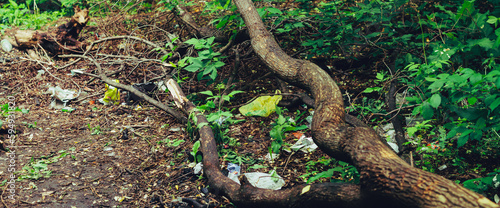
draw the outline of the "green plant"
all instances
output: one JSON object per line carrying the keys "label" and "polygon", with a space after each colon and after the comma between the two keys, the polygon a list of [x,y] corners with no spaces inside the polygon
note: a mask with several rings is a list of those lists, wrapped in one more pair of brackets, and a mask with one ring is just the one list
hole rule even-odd
{"label": "green plant", "polygon": [[276,112],[278,115],[278,117],[273,125],[273,127],[270,131],[270,136],[272,139],[271,146],[269,149],[270,153],[279,153],[280,150],[283,144],[283,140],[285,136],[284,133],[290,131],[297,131],[305,129],[307,129],[306,125],[297,126],[300,118],[300,115],[294,119],[293,119],[289,117],[284,117],[283,114],[283,110],[279,107],[276,108]]}
{"label": "green plant", "polygon": [[[330,179],[331,178],[330,182],[339,182],[339,181],[355,183],[355,184],[359,183],[359,174],[356,168],[348,163],[336,160],[332,158],[325,158],[323,157],[316,161],[312,161],[314,160],[309,161],[305,164],[307,173],[300,176],[302,179],[307,179],[307,183],[311,183],[318,180],[322,178]],[[320,171],[326,167],[335,167],[324,171]]]}
{"label": "green plant", "polygon": [[157,142],[157,144],[165,144],[165,146],[170,147],[176,147],[180,145],[181,143],[185,142],[185,140],[177,139],[171,140],[167,138],[163,140]]}
{"label": "green plant", "polygon": [[485,177],[473,179],[468,180],[463,182],[463,186],[476,192],[482,194],[487,194],[496,195],[497,199],[493,199],[498,202],[498,194],[495,189],[498,189],[500,186],[500,169],[495,169],[495,171],[487,174],[487,177]]}
{"label": "green plant", "polygon": [[24,166],[23,166],[22,170],[16,173],[17,174],[19,175],[17,181],[21,181],[25,179],[30,179],[37,180],[42,177],[43,177],[47,178],[51,176],[52,171],[48,170],[48,165],[52,163],[58,162],[61,158],[64,158],[68,153],[64,150],[60,150],[57,155],[43,156],[36,160],[32,157],[28,163]]}
{"label": "green plant", "polygon": [[37,128],[37,122],[36,121],[32,124],[25,122],[21,122],[24,124],[29,128]]}
{"label": "green plant", "polygon": [[33,15],[30,11],[29,2],[19,4],[12,0],[9,0],[9,3],[3,5],[0,9],[0,29],[2,32],[6,29],[12,26],[18,26],[22,29],[32,28],[33,29],[39,29],[48,23],[65,15],[65,12],[57,11],[53,11],[51,12],[45,11],[41,13],[37,8],[33,8],[34,10]]}
{"label": "green plant", "polygon": [[211,37],[207,39],[199,39],[193,38],[184,42],[194,46],[194,49],[198,50],[198,57],[186,57],[182,59],[186,60],[190,64],[183,68],[190,72],[198,72],[197,76],[198,80],[202,80],[206,75],[211,81],[215,80],[217,73],[217,69],[225,65],[220,59],[226,58],[219,55],[222,53],[214,52],[212,48],[215,37]]}
{"label": "green plant", "polygon": [[24,114],[30,113],[29,112],[29,110],[25,109],[21,109],[18,107],[13,107],[12,105],[10,108],[8,103],[7,103],[0,106],[0,127],[2,127],[3,123],[3,119],[8,117],[14,112],[21,112]]}
{"label": "green plant", "polygon": [[87,124],[89,130],[91,131],[91,135],[98,135],[103,133],[101,130],[100,126],[99,125],[94,127],[91,127],[89,123],[88,126]]}
{"label": "green plant", "polygon": [[193,144],[192,151],[190,153],[193,157],[194,158],[194,162],[199,163],[197,162],[202,162],[202,157],[199,153],[198,155],[198,150],[200,146],[200,142],[199,140],[197,141]]}

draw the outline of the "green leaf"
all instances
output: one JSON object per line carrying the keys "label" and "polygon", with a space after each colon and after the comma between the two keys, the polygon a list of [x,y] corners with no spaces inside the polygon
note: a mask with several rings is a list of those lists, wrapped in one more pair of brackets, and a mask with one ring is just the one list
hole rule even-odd
{"label": "green leaf", "polygon": [[190,65],[184,68],[186,71],[192,72],[195,72],[199,70],[201,68],[194,65]]}
{"label": "green leaf", "polygon": [[[308,179],[307,183],[310,183],[321,178],[328,178],[332,177],[335,170],[333,169],[335,168],[333,168],[328,170],[317,174],[314,176]],[[338,168],[342,168],[340,167],[335,167]]]}
{"label": "green leaf", "polygon": [[279,14],[279,15],[283,14],[279,9],[270,7],[271,8],[267,8],[267,11],[270,13],[275,14]]}
{"label": "green leaf", "polygon": [[457,143],[457,147],[459,148],[463,146],[467,143],[469,136],[465,135],[466,136],[462,136],[458,138]]}
{"label": "green leaf", "polygon": [[474,47],[472,46],[478,45],[488,50],[492,48],[494,43],[493,41],[488,38],[482,38],[484,39],[469,40],[468,43],[469,43],[468,46],[470,47]]}
{"label": "green leaf", "polygon": [[210,91],[203,91],[198,93],[206,95],[210,96],[213,96],[213,93]]}
{"label": "green leaf", "polygon": [[478,99],[475,97],[470,97],[472,98],[468,98],[467,100],[469,104],[470,105],[474,105],[477,101]]}
{"label": "green leaf", "polygon": [[191,154],[194,156],[196,156],[196,152],[197,153],[200,146],[200,141],[198,141],[200,140],[196,141],[193,145]]}
{"label": "green leaf", "polygon": [[205,45],[208,46],[212,45],[213,41],[214,43],[215,37],[213,36],[207,39],[206,40],[207,44]]}
{"label": "green leaf", "polygon": [[472,84],[476,84],[480,82],[481,80],[482,82],[482,78],[483,78],[481,74],[477,73],[473,74],[470,78],[470,80]]}
{"label": "green leaf", "polygon": [[500,104],[500,98],[498,98],[493,102],[491,103],[489,107],[490,107],[491,110],[495,110]]}
{"label": "green leaf", "polygon": [[382,73],[377,73],[376,78],[379,80],[383,80],[384,76],[384,74]]}
{"label": "green leaf", "polygon": [[432,96],[430,99],[430,105],[434,108],[438,108],[441,103],[441,95],[440,97],[439,93],[437,93],[433,95]]}
{"label": "green leaf", "polygon": [[230,97],[234,97],[233,96],[240,93],[244,93],[244,91],[233,91],[227,95]]}
{"label": "green leaf", "polygon": [[370,93],[375,91],[379,91],[383,89],[380,87],[371,87],[373,88],[368,88],[363,91],[363,93]]}
{"label": "green leaf", "polygon": [[486,22],[490,24],[495,24],[495,28],[497,23],[498,19],[498,18],[494,16],[488,16],[488,20]]}
{"label": "green leaf", "polygon": [[200,44],[200,41],[199,40],[195,38],[192,38],[184,42],[191,45],[195,45],[195,47]]}
{"label": "green leaf", "polygon": [[434,113],[433,109],[429,103],[427,102],[425,102],[422,107],[421,112],[422,117],[426,120],[428,120],[432,118],[433,117],[433,113]]}
{"label": "green leaf", "polygon": [[180,145],[182,143],[186,141],[184,140],[175,140],[172,145],[172,146],[176,147]]}
{"label": "green leaf", "polygon": [[429,86],[428,88],[431,89],[431,92],[435,92],[439,90],[445,83],[447,81],[443,80],[438,80],[434,82],[430,85]]}

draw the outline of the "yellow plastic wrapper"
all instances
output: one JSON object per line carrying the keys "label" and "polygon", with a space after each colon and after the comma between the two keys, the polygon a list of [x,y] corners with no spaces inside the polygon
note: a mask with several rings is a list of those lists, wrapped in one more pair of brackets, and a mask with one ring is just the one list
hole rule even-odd
{"label": "yellow plastic wrapper", "polygon": [[273,96],[262,96],[258,98],[252,102],[239,108],[240,113],[245,116],[255,116],[268,117],[271,113],[275,112],[276,108],[277,105],[282,98],[282,95],[275,95]]}
{"label": "yellow plastic wrapper", "polygon": [[[117,88],[114,87],[107,84],[105,84],[105,87],[106,91],[103,100],[106,105],[112,103],[116,105],[119,105],[120,98],[120,94]],[[119,80],[113,80],[118,83],[119,83]]]}

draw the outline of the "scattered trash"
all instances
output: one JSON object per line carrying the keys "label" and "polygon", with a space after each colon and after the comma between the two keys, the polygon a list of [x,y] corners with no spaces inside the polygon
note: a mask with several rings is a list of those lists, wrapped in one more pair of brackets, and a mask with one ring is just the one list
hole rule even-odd
{"label": "scattered trash", "polygon": [[45,75],[45,70],[39,70],[38,69],[37,74],[35,78],[37,79],[41,79],[41,77],[44,73]]}
{"label": "scattered trash", "polygon": [[165,92],[167,91],[167,87],[165,83],[162,81],[158,81],[160,82],[155,83],[158,88],[160,92]]}
{"label": "scattered trash", "polygon": [[236,164],[230,163],[228,163],[228,165],[227,170],[229,171],[228,175],[228,179],[229,178],[234,181],[240,184],[238,177],[240,174],[240,166]]}
{"label": "scattered trash", "polygon": [[107,155],[108,156],[115,156],[117,154],[114,152],[112,152]]}
{"label": "scattered trash", "polygon": [[53,100],[52,101],[49,106],[52,109],[61,109],[65,107],[65,104],[62,102],[55,99]]}
{"label": "scattered trash", "polygon": [[1,42],[1,46],[4,51],[6,52],[10,52],[12,49],[12,45],[7,39],[3,39]]}
{"label": "scattered trash", "polygon": [[113,148],[108,146],[103,149],[105,151],[109,151],[113,150]]}
{"label": "scattered trash", "polygon": [[275,112],[277,104],[281,101],[282,97],[282,95],[275,95],[273,96],[262,96],[258,98],[250,103],[239,108],[240,113],[245,116],[255,116],[268,117],[271,113]]}
{"label": "scattered trash", "polygon": [[68,107],[64,107],[60,110],[62,110],[62,112],[69,112],[70,113],[74,111],[75,110],[77,109],[69,107]]}
{"label": "scattered trash", "polygon": [[296,151],[300,150],[305,153],[310,153],[319,147],[314,143],[312,137],[306,137],[305,135],[301,135],[300,139],[293,145],[292,146],[288,148],[284,148],[285,151],[290,152],[292,151],[290,150]]}
{"label": "scattered trash", "polygon": [[209,190],[205,187],[203,187],[199,190],[204,194],[208,194],[209,192]]}
{"label": "scattered trash", "polygon": [[194,174],[198,175],[199,174],[203,174],[203,164],[200,162],[196,164],[193,168],[193,170]]}
{"label": "scattered trash", "polygon": [[74,70],[69,71],[72,73],[68,74],[69,75],[74,76],[78,75],[83,74],[83,71],[78,69]]}
{"label": "scattered trash", "polygon": [[270,154],[272,153],[268,153],[264,158],[265,160],[271,162],[269,163],[273,163],[275,159],[279,157],[279,154],[274,153]]}
{"label": "scattered trash", "polygon": [[73,90],[65,90],[61,88],[58,86],[54,87],[49,87],[49,88],[47,92],[49,95],[50,93],[53,98],[54,96],[57,98],[61,101],[65,103],[77,97],[77,91]]}
{"label": "scattered trash", "polygon": [[181,131],[181,127],[172,127],[168,130],[171,131],[176,132]]}
{"label": "scattered trash", "polygon": [[442,166],[438,167],[438,170],[442,171],[443,170],[447,168],[447,165],[440,165]]}
{"label": "scattered trash", "polygon": [[[105,84],[105,87],[106,91],[104,96],[105,97],[98,100],[105,105],[109,105],[111,103],[115,103],[113,104],[117,105],[120,103],[118,102],[120,99],[120,93],[118,89],[114,87],[107,84]],[[117,80],[113,80],[117,83],[119,83],[119,81]]]}
{"label": "scattered trash", "polygon": [[254,187],[266,189],[277,190],[281,189],[284,186],[285,182],[282,178],[282,177],[277,174],[276,173],[274,169],[273,172],[269,173],[253,172],[244,174],[247,178],[251,185],[255,186]]}
{"label": "scattered trash", "polygon": [[314,111],[309,111],[310,113],[311,114],[304,119],[308,122],[307,127],[310,128],[311,128],[311,125],[313,117]]}
{"label": "scattered trash", "polygon": [[122,134],[123,135],[119,138],[122,140],[128,140],[129,139],[128,134],[128,128],[126,128],[121,132]]}
{"label": "scattered trash", "polygon": [[[133,84],[132,87],[143,93],[147,94],[148,96],[152,96],[155,90],[158,88],[157,85],[151,82],[147,82],[149,83],[145,83]],[[131,105],[138,102],[139,101],[143,99],[134,94],[130,92],[127,92],[127,94],[125,98],[126,102],[127,105]]]}
{"label": "scattered trash", "polygon": [[65,112],[71,112],[75,110],[76,109],[72,108],[66,107],[67,102],[79,96],[79,92],[77,96],[77,92],[73,90],[65,90],[59,87],[60,86],[52,87],[50,85],[46,93],[47,94],[51,94],[51,97],[55,97],[57,99],[53,99],[50,105],[51,108],[56,109],[61,109]]}
{"label": "scattered trash", "polygon": [[397,153],[399,153],[399,148],[397,144],[393,142],[389,141],[386,143]]}

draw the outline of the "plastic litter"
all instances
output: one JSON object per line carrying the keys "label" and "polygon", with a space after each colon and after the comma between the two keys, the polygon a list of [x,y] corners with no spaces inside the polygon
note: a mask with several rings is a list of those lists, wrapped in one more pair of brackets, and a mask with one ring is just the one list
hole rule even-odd
{"label": "plastic litter", "polygon": [[282,178],[282,177],[276,174],[274,169],[271,174],[269,173],[256,172],[246,173],[244,174],[247,178],[251,185],[255,186],[254,187],[266,189],[277,190],[281,189],[284,186],[285,182]]}
{"label": "plastic litter", "polygon": [[166,92],[167,88],[166,84],[162,81],[158,81],[160,82],[155,83],[160,92]]}
{"label": "plastic litter", "polygon": [[83,74],[83,71],[78,69],[73,70],[70,71],[71,73],[67,75],[75,76],[78,75]]}
{"label": "plastic litter", "polygon": [[[117,105],[120,103],[118,102],[120,99],[120,93],[118,89],[114,87],[107,84],[105,84],[105,87],[106,91],[104,97],[104,98],[99,99],[99,102],[103,103],[105,105],[113,104]],[[119,83],[119,81],[117,80],[113,80],[117,83]]]}
{"label": "plastic litter", "polygon": [[7,39],[3,39],[1,42],[1,46],[4,51],[6,52],[10,52],[12,49],[12,45]]}
{"label": "plastic litter", "polygon": [[304,135],[302,135],[298,141],[293,145],[289,148],[284,148],[285,151],[290,152],[292,151],[290,150],[296,151],[300,150],[305,153],[310,153],[314,151],[319,147],[314,143],[312,137],[307,137]]}
{"label": "plastic litter", "polygon": [[227,170],[229,171],[228,175],[228,179],[229,178],[234,181],[240,184],[238,177],[240,174],[240,166],[236,164],[230,163],[228,163],[228,165]]}
{"label": "plastic litter", "polygon": [[440,165],[442,166],[438,167],[438,170],[442,171],[443,170],[447,168],[447,165]]}
{"label": "plastic litter", "polygon": [[58,86],[54,87],[49,87],[47,93],[51,94],[52,97],[55,97],[54,96],[61,101],[65,103],[77,97],[77,92],[74,90],[65,90],[61,88]]}
{"label": "plastic litter", "polygon": [[273,96],[262,96],[258,98],[252,102],[239,108],[240,113],[245,116],[255,116],[268,117],[271,113],[275,112],[277,104],[281,101],[282,97],[282,95],[275,95]]}
{"label": "plastic litter", "polygon": [[74,111],[75,110],[77,109],[69,107],[68,107],[64,107],[60,110],[62,110],[62,112],[69,112],[70,113]]}
{"label": "plastic litter", "polygon": [[272,153],[268,153],[264,158],[264,160],[269,161],[271,163],[273,163],[275,159],[277,159],[279,156],[279,154],[274,153],[270,154]]}
{"label": "plastic litter", "polygon": [[200,162],[196,164],[193,168],[193,170],[194,174],[199,175],[197,174],[202,174],[203,172],[203,164]]}
{"label": "plastic litter", "polygon": [[390,142],[390,141],[386,143],[397,153],[399,153],[399,148],[397,144],[393,142]]}
{"label": "plastic litter", "polygon": [[[155,90],[156,91],[158,89],[157,85],[151,82],[146,82],[148,83],[143,83],[133,84],[132,87],[143,93],[147,94],[148,96],[152,96]],[[127,105],[131,105],[143,99],[139,97],[138,96],[130,92],[127,92],[127,94],[125,98],[126,102]]]}
{"label": "plastic litter", "polygon": [[34,78],[39,79],[41,79],[41,77],[44,73],[45,75],[45,70],[38,70],[37,72],[37,76]]}

